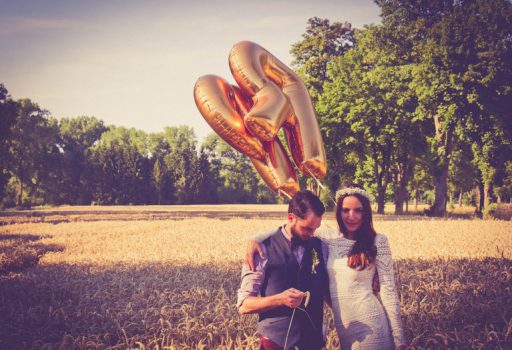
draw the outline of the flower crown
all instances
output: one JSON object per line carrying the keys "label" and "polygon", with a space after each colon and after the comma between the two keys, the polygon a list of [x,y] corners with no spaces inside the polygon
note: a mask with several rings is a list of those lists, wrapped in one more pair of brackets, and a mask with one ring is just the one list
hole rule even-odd
{"label": "flower crown", "polygon": [[336,192],[335,197],[336,203],[340,197],[344,195],[350,196],[351,195],[358,194],[364,197],[370,201],[371,203],[372,199],[372,198],[370,194],[368,193],[363,189],[355,187],[351,187],[347,188],[341,189]]}

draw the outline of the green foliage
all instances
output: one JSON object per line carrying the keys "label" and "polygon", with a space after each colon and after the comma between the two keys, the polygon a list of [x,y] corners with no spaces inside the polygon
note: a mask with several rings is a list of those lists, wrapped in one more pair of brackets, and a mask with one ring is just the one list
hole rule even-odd
{"label": "green foliage", "polygon": [[9,160],[6,168],[10,175],[16,177],[18,181],[18,187],[15,201],[16,205],[20,207],[25,204],[23,199],[26,194],[29,198],[28,204],[45,202],[54,200],[51,196],[46,196],[47,192],[43,189],[52,188],[58,175],[56,171],[58,167],[59,148],[57,147],[59,134],[56,120],[48,117],[48,112],[40,109],[38,105],[26,98],[17,102],[15,112],[15,119],[10,129],[10,134],[7,141],[8,147],[8,156]]}
{"label": "green foliage", "polygon": [[[473,155],[471,147],[472,146],[462,140],[456,144],[450,158],[450,163],[448,175],[448,191],[452,200],[455,195],[457,195],[464,201],[464,195],[470,192],[478,186],[479,171],[474,162]],[[467,200],[466,204],[470,204]],[[460,205],[464,203],[459,203]]]}
{"label": "green foliage", "polygon": [[484,208],[482,212],[484,216],[484,218],[491,219],[495,218],[498,207],[498,205],[497,203],[493,203]]}
{"label": "green foliage", "polygon": [[128,129],[121,127],[111,127],[110,130],[102,134],[100,140],[92,146],[89,150],[95,178],[96,187],[94,190],[94,195],[98,202],[102,204],[140,204],[144,203],[146,194],[149,193],[149,171],[148,150],[146,146],[146,133],[133,129]]}
{"label": "green foliage", "polygon": [[[433,121],[434,130],[426,134],[430,145],[432,173],[436,190],[436,198],[433,208],[435,214],[443,214],[445,209],[448,171],[452,151],[458,142],[465,139],[474,144],[473,153],[486,186],[491,187],[495,174],[489,158],[497,159],[493,156],[486,158],[486,147],[494,148],[489,143],[500,144],[509,139],[503,132],[510,129],[505,126],[510,124],[511,65],[506,63],[511,61],[512,49],[510,43],[512,32],[512,4],[505,0],[428,1],[418,0],[393,0],[389,1],[376,1],[382,10],[383,26],[393,28],[392,35],[400,39],[394,47],[403,46],[398,52],[415,66],[413,85],[419,104],[415,114],[416,118]],[[497,135],[490,138],[486,135]]]}
{"label": "green foliage", "polygon": [[[322,64],[302,52],[307,48],[321,48],[322,36],[316,33],[331,33],[328,23],[315,18],[310,20],[303,42],[294,46],[298,70],[305,79],[312,82],[308,86],[317,101],[316,108],[325,142],[329,163],[327,180],[333,191],[346,178],[364,183],[375,193],[381,211],[390,185],[396,212],[400,212],[408,191],[418,199],[434,186],[434,200],[431,214],[444,216],[449,185],[461,191],[467,191],[478,183],[477,167],[488,192],[492,193],[495,185],[503,192],[501,185],[508,176],[504,165],[511,159],[510,142],[511,78],[511,62],[512,6],[508,0],[480,0],[452,1],[392,0],[375,2],[382,8],[382,25],[367,27],[356,32],[355,48],[338,57],[328,51]],[[463,176],[457,167],[466,166],[471,171],[470,176]],[[318,80],[313,80],[303,71],[310,71]],[[327,74],[323,74],[318,67],[327,67]],[[467,151],[468,144],[472,144],[472,156]],[[465,147],[464,155],[460,154],[461,147]]]}
{"label": "green foliage", "polygon": [[[374,193],[378,203],[378,211],[383,213],[388,185],[392,184],[397,195],[400,191],[399,208],[404,204],[407,184],[412,172],[414,159],[424,147],[421,136],[422,120],[412,118],[416,105],[416,97],[409,87],[413,78],[411,66],[398,60],[388,49],[380,27],[369,27],[356,33],[357,46],[329,66],[330,81],[325,81],[324,90],[317,105],[321,128],[325,136],[329,159],[334,160],[339,164],[352,164],[352,176],[346,173],[340,176],[349,179],[353,179],[366,185]],[[339,149],[346,151],[340,154]]]}
{"label": "green foliage", "polygon": [[271,192],[261,179],[252,165],[248,157],[236,151],[217,135],[212,133],[208,137],[203,144],[203,148],[213,166],[212,172],[218,174],[219,181],[218,186],[218,199],[220,203],[276,203],[276,195]]}
{"label": "green foliage", "polygon": [[510,201],[512,194],[512,161],[507,161],[503,163],[502,172],[501,170],[499,174],[501,180],[495,188],[494,187],[495,195],[503,201]]}
{"label": "green foliage", "polygon": [[11,128],[15,121],[16,117],[17,104],[10,97],[6,88],[0,82],[0,199],[4,194],[5,187],[10,178],[10,174],[8,170],[10,162],[12,161],[9,151],[10,141],[12,137]]}
{"label": "green foliage", "polygon": [[58,122],[29,100],[22,100],[11,104],[5,89],[0,89],[3,98],[1,108],[4,126],[12,119],[8,134],[4,129],[1,147],[6,151],[0,155],[3,166],[4,181],[1,185],[2,195],[0,202],[3,207],[25,207],[48,204],[182,204],[205,203],[275,203],[276,197],[259,179],[248,159],[235,151],[217,137],[207,139],[199,151],[193,129],[185,126],[165,128],[163,132],[147,134],[139,130],[104,125],[103,121],[87,116],[63,119]]}
{"label": "green foliage", "polygon": [[89,155],[89,150],[101,139],[101,135],[108,130],[102,121],[90,116],[81,116],[74,118],[65,118],[60,120],[59,125],[62,152],[61,167],[62,171],[61,178],[62,184],[59,191],[60,197],[59,203],[91,204],[93,198],[94,179],[92,170],[93,164]]}
{"label": "green foliage", "polygon": [[163,134],[164,140],[168,146],[168,151],[163,158],[164,164],[174,184],[174,191],[173,198],[175,203],[180,204],[188,204],[193,203],[199,194],[199,190],[198,183],[202,180],[198,171],[199,164],[196,149],[196,142],[194,132],[190,127],[183,126],[181,127],[166,127]]}
{"label": "green foliage", "polygon": [[354,45],[354,40],[351,25],[347,22],[343,23],[335,22],[331,24],[329,20],[316,17],[311,17],[307,23],[306,32],[302,35],[303,39],[293,45],[290,51],[294,58],[292,65],[297,68],[297,72],[301,77],[308,88],[314,103],[317,102],[318,95],[323,92],[323,84],[329,79],[327,71],[329,63],[336,57],[340,56]]}

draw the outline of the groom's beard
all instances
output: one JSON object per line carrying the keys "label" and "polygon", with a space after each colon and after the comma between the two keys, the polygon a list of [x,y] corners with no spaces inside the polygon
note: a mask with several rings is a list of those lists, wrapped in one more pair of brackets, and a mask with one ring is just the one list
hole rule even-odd
{"label": "groom's beard", "polygon": [[291,232],[291,236],[292,240],[299,240],[304,242],[309,241],[310,237],[306,235],[305,236],[301,236],[297,231],[294,226],[291,226],[290,230]]}

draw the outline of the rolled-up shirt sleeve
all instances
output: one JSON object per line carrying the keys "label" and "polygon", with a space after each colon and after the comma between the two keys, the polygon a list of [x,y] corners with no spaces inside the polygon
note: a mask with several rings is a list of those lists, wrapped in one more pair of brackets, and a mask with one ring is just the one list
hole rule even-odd
{"label": "rolled-up shirt sleeve", "polygon": [[[241,285],[238,291],[237,296],[237,309],[241,306],[247,297],[252,296],[256,296],[260,295],[260,289],[264,281],[265,277],[265,268],[268,260],[267,258],[261,259],[257,253],[255,256],[255,271],[253,271],[244,263],[242,266],[241,281]],[[266,250],[264,246],[262,248],[266,257]]]}

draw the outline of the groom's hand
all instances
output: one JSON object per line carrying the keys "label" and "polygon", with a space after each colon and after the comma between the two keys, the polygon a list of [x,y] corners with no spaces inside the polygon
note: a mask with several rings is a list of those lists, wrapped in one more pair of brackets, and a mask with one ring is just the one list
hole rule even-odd
{"label": "groom's hand", "polygon": [[294,288],[291,288],[279,294],[280,300],[281,300],[281,304],[290,308],[295,308],[301,305],[303,299],[306,295],[307,294],[303,292]]}
{"label": "groom's hand", "polygon": [[255,241],[249,241],[248,249],[247,249],[244,263],[252,270],[250,271],[255,271],[254,255],[257,253],[260,257],[262,259],[266,258],[265,257],[263,251],[259,243]]}

